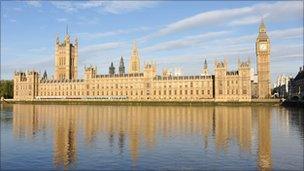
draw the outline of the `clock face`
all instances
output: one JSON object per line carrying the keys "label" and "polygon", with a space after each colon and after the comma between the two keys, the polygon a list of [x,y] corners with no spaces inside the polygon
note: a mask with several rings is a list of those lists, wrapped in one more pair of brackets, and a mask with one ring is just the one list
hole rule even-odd
{"label": "clock face", "polygon": [[262,51],[266,51],[267,49],[267,44],[266,43],[262,43],[259,45],[259,49]]}

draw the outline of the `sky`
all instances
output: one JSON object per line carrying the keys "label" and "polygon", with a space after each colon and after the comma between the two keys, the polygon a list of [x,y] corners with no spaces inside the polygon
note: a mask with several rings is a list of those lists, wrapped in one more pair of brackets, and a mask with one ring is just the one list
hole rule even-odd
{"label": "sky", "polygon": [[1,79],[12,79],[14,71],[22,71],[34,69],[43,73],[45,69],[50,77],[54,72],[54,52],[56,36],[60,36],[61,42],[66,34],[66,26],[68,26],[72,41],[78,36],[79,46],[79,59],[78,64],[79,78],[83,77],[84,67],[89,65],[96,66],[98,74],[107,74],[111,61],[118,68],[120,56],[124,57],[127,69],[131,53],[132,42],[136,41],[139,51],[142,69],[145,62],[155,61],[159,75],[165,67],[173,72],[175,68],[181,68],[182,75],[200,75],[205,58],[208,63],[209,72],[214,75],[214,64],[216,60],[222,60],[226,59],[230,70],[237,70],[237,59],[244,60],[250,59],[252,68],[256,69],[255,43],[258,32],[258,27],[263,17],[271,43],[271,54],[270,58],[271,78],[273,83],[281,74],[295,76],[303,64],[303,1],[232,1],[228,2],[220,1],[207,1],[203,2],[197,1],[92,1],[73,2],[69,1],[1,1]]}

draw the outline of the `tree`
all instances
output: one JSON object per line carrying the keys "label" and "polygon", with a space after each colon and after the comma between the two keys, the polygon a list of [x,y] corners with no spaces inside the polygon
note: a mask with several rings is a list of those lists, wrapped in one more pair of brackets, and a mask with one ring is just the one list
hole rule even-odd
{"label": "tree", "polygon": [[9,98],[13,98],[13,81],[11,80],[1,80],[0,83],[0,97]]}

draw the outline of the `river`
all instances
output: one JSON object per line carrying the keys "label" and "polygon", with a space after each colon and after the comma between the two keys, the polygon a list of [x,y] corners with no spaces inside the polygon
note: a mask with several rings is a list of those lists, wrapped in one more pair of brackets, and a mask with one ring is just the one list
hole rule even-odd
{"label": "river", "polygon": [[281,107],[259,106],[244,106],[240,107],[226,106],[181,107],[177,106],[112,106],[78,105],[35,105],[17,104],[5,105],[1,104],[1,169],[12,169],[47,170],[51,169],[92,170],[100,169],[109,170],[141,170],[145,169],[162,170],[209,169],[218,170],[262,170],[266,169],[297,170],[303,170],[304,122],[304,109],[288,109]]}

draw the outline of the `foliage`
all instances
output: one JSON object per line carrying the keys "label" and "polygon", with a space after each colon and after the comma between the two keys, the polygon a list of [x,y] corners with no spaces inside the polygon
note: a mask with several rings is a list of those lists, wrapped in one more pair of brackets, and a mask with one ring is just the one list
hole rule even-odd
{"label": "foliage", "polygon": [[0,83],[0,97],[9,98],[13,98],[13,81],[11,80],[1,80]]}

